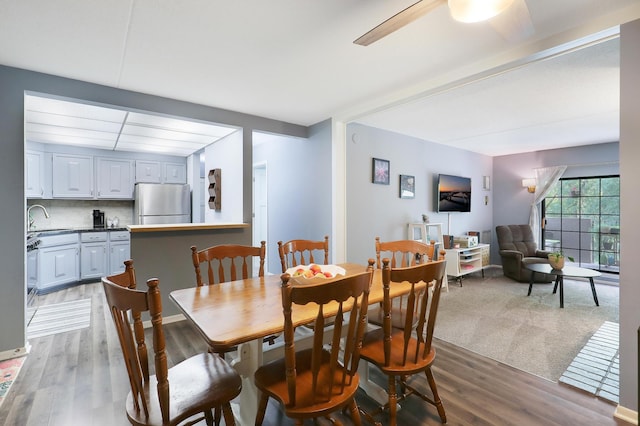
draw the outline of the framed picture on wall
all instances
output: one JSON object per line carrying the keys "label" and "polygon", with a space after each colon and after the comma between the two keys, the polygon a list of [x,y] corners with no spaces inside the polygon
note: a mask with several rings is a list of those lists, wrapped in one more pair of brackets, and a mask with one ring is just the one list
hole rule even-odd
{"label": "framed picture on wall", "polygon": [[390,161],[376,158],[372,158],[372,183],[377,184],[389,185],[390,181]]}
{"label": "framed picture on wall", "polygon": [[399,194],[400,198],[407,199],[411,199],[415,197],[415,177],[410,175],[404,175],[400,174]]}

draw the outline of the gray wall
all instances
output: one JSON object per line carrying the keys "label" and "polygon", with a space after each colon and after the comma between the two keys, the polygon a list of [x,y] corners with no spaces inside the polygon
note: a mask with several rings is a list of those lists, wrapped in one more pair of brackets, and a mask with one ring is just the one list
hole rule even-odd
{"label": "gray wall", "polygon": [[0,66],[0,144],[2,151],[0,158],[0,199],[4,201],[0,205],[0,230],[3,256],[0,256],[0,324],[15,324],[11,327],[0,327],[0,353],[24,347],[26,333],[24,324],[26,283],[25,278],[25,257],[26,209],[24,185],[24,95],[25,91],[44,93],[90,101],[130,109],[155,112],[238,126],[243,128],[244,168],[243,216],[246,223],[251,221],[251,196],[252,130],[256,130],[302,137],[307,137],[308,128],[254,116],[153,96],[83,82],[4,66]]}
{"label": "gray wall", "polygon": [[243,228],[208,230],[161,232],[137,232],[131,234],[131,257],[134,261],[138,288],[146,290],[146,281],[150,278],[159,278],[162,300],[163,316],[166,317],[180,313],[176,305],[170,300],[169,295],[172,291],[196,286],[196,279],[192,260],[190,246],[195,245],[198,249],[221,244],[230,244],[251,245],[251,227]]}
{"label": "gray wall", "polygon": [[[349,124],[346,131],[347,187],[347,261],[365,263],[368,258],[375,257],[375,237],[380,236],[383,241],[407,238],[407,223],[412,222],[421,222],[421,214],[427,213],[432,223],[442,222],[444,234],[461,235],[469,231],[480,231],[491,229],[493,212],[492,191],[482,190],[482,177],[492,175],[492,157],[461,150],[403,135],[358,124]],[[472,182],[471,213],[435,213],[434,190],[436,178],[440,173],[470,177]],[[390,160],[390,185],[372,184],[372,161],[373,157]],[[399,194],[399,174],[416,176],[415,199],[400,199]],[[484,201],[485,195],[488,199],[486,206]],[[450,219],[451,229],[447,229]]]}
{"label": "gray wall", "polygon": [[640,198],[638,194],[637,186],[640,181],[640,168],[637,163],[640,158],[640,85],[640,19],[621,26],[621,107],[620,152],[621,188],[621,225],[620,310],[620,405],[638,412],[638,362],[638,336],[637,331],[640,324],[640,289],[634,264],[640,256],[640,248],[637,243],[640,239],[640,228],[637,223],[640,216]]}
{"label": "gray wall", "polygon": [[491,256],[492,263],[501,264],[495,237],[495,226],[500,225],[529,223],[530,206],[534,199],[534,194],[530,194],[521,184],[522,179],[535,177],[534,169],[538,168],[562,165],[569,165],[563,177],[619,175],[619,142],[592,145],[494,157],[493,170],[494,177],[493,186],[495,205],[493,220]]}
{"label": "gray wall", "polygon": [[278,137],[254,147],[254,164],[265,163],[267,167],[268,195],[268,231],[268,272],[277,274],[282,271],[277,250],[277,242],[298,239],[322,240],[326,234],[331,236],[332,227],[331,218],[331,122],[327,120],[310,128],[308,139],[285,137]]}

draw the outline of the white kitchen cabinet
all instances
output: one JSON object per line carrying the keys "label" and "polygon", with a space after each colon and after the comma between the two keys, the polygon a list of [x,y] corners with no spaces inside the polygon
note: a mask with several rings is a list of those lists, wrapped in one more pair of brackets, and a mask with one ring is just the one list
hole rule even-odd
{"label": "white kitchen cabinet", "polygon": [[80,259],[79,252],[78,233],[65,234],[41,237],[41,243],[39,247],[38,276],[39,280],[38,285],[38,291],[46,290],[48,288],[67,283],[76,282],[79,280],[79,265]]}
{"label": "white kitchen cabinet", "polygon": [[38,250],[34,250],[27,252],[27,289],[38,288]]}
{"label": "white kitchen cabinet", "polygon": [[43,198],[45,193],[43,180],[44,172],[44,153],[33,151],[26,151],[26,186],[25,190],[27,198]]}
{"label": "white kitchen cabinet", "polygon": [[53,198],[94,198],[93,157],[86,155],[53,154],[52,173],[53,171]]}
{"label": "white kitchen cabinet", "polygon": [[161,175],[161,163],[157,161],[136,160],[135,165],[135,183],[161,183],[162,176]]}
{"label": "white kitchen cabinet", "polygon": [[83,232],[81,235],[81,245],[80,276],[81,280],[94,278],[98,279],[103,276],[106,276],[108,272],[108,232]]}
{"label": "white kitchen cabinet", "polygon": [[111,231],[109,234],[109,274],[115,274],[124,272],[124,261],[130,259],[130,236],[128,231]]}
{"label": "white kitchen cabinet", "polygon": [[132,199],[134,187],[134,162],[131,160],[96,157],[97,198],[110,199]]}
{"label": "white kitchen cabinet", "polygon": [[164,183],[178,183],[182,184],[186,183],[186,164],[180,163],[164,163]]}

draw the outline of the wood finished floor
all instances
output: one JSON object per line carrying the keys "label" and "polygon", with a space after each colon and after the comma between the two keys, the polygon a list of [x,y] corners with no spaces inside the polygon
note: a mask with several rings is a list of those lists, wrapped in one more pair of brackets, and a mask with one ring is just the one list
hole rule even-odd
{"label": "wood finished floor", "polygon": [[[129,385],[110,315],[104,308],[104,297],[101,284],[87,284],[40,297],[41,305],[90,297],[93,305],[91,326],[86,329],[33,339],[31,352],[0,410],[0,425],[52,425],[56,426],[79,425],[128,425],[123,408]],[[587,425],[602,426],[627,424],[613,418],[615,406],[582,392],[520,371],[441,341],[435,341],[438,354],[433,370],[446,411],[449,425]],[[186,321],[165,325],[169,365],[175,364],[190,355],[207,350],[202,340]],[[398,424],[416,426],[441,424],[435,408],[414,397],[404,403],[399,413]],[[264,426],[293,425],[291,421],[284,417],[276,404],[270,404]],[[362,391],[358,396],[358,403],[366,409],[371,407],[371,401]],[[385,384],[385,379],[374,372],[374,379]],[[344,418],[344,424],[352,424],[348,418]],[[425,387],[427,380],[421,379]]]}

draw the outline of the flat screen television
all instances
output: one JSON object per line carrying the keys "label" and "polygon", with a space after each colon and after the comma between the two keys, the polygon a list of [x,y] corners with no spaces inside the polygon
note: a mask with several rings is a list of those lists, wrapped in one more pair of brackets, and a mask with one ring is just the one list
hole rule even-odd
{"label": "flat screen television", "polygon": [[471,208],[471,178],[444,174],[439,174],[437,188],[437,212],[470,212]]}

